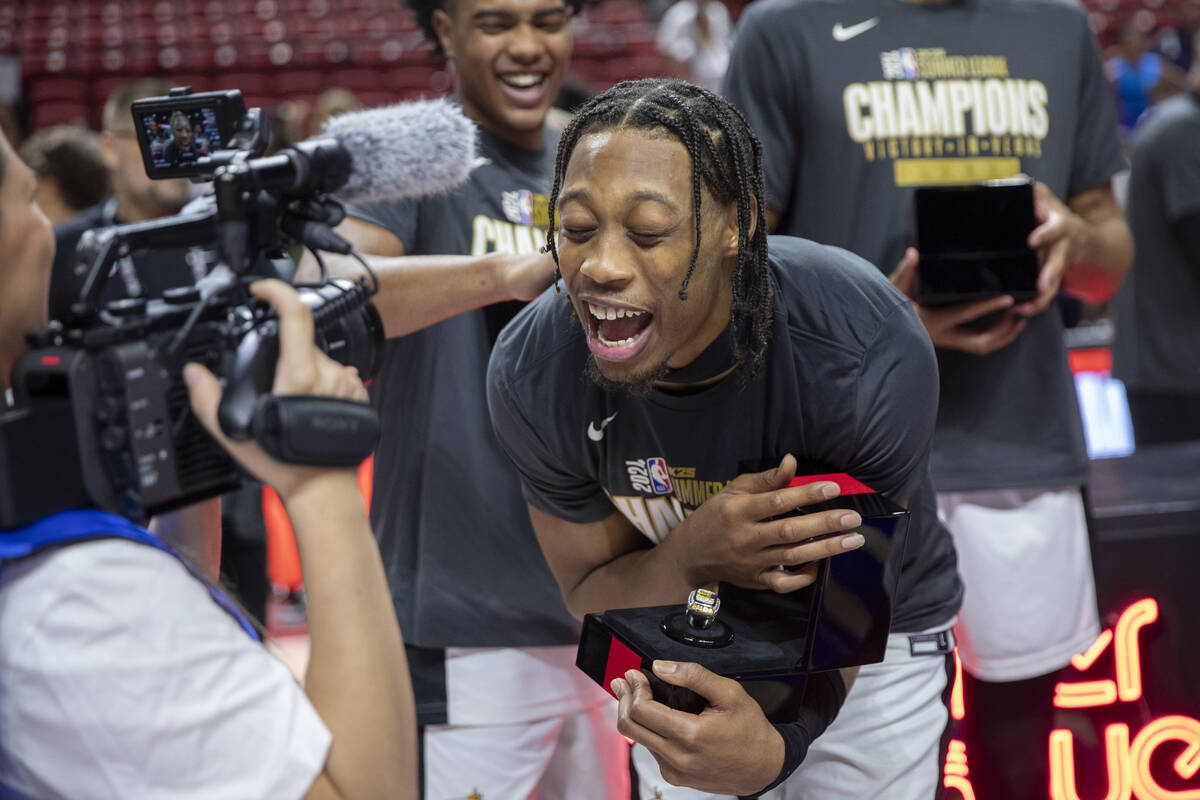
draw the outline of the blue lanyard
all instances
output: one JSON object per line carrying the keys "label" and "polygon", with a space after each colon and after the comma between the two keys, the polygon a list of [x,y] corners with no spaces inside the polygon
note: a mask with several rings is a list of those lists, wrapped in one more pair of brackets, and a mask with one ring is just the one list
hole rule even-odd
{"label": "blue lanyard", "polygon": [[261,641],[258,632],[241,611],[221,589],[206,578],[184,557],[146,529],[135,525],[122,517],[96,510],[68,510],[51,515],[23,528],[0,531],[0,568],[7,561],[30,555],[50,546],[106,538],[121,538],[157,548],[180,561],[190,574],[205,585],[214,602],[234,618],[241,628],[255,641]]}

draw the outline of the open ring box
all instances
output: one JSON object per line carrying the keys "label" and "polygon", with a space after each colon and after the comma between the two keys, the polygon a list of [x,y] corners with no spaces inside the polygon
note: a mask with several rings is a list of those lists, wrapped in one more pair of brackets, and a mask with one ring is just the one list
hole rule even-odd
{"label": "open ring box", "polygon": [[863,518],[857,530],[866,539],[863,547],[819,560],[816,580],[809,587],[786,594],[721,585],[719,619],[732,633],[732,640],[721,646],[691,645],[668,633],[669,621],[682,613],[683,605],[617,609],[585,616],[576,665],[611,694],[611,681],[631,669],[640,669],[648,676],[656,699],[676,709],[699,713],[707,703],[692,691],[664,683],[650,669],[653,660],[695,661],[713,672],[740,682],[773,723],[795,720],[808,673],[883,661],[909,522],[909,511],[843,472],[797,476],[791,486],[827,480],[838,483],[842,493],[834,499],[796,509],[792,514],[804,514],[831,509],[853,509]]}

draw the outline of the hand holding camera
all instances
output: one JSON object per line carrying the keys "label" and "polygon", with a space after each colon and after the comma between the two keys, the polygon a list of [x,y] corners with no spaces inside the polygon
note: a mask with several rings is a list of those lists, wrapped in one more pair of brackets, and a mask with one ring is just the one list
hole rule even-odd
{"label": "hand holding camera", "polygon": [[[270,392],[276,397],[302,395],[338,398],[367,403],[367,394],[356,368],[340,364],[313,345],[315,333],[312,312],[292,287],[277,279],[254,283],[249,289],[253,295],[270,303],[278,315],[278,359]],[[216,377],[202,364],[190,363],[183,369],[193,410],[208,432],[246,469],[262,481],[274,487],[285,501],[309,482],[332,471],[355,472],[353,467],[325,468],[281,463],[270,456],[252,441],[236,442],[226,436],[218,422],[218,410],[224,393]]]}

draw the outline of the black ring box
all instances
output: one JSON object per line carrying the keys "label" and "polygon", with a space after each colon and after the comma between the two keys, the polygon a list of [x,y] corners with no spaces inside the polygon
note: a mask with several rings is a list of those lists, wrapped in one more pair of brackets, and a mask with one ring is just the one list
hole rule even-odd
{"label": "black ring box", "polygon": [[843,485],[843,494],[832,500],[796,509],[794,515],[836,508],[853,509],[863,517],[858,531],[867,540],[862,547],[820,560],[816,582],[789,595],[722,584],[720,590],[721,606],[718,618],[733,629],[733,642],[723,647],[695,647],[673,639],[662,630],[663,619],[683,610],[681,605],[618,609],[585,616],[576,665],[611,694],[611,681],[631,669],[640,669],[648,676],[656,698],[671,707],[699,713],[706,702],[689,690],[664,684],[650,669],[652,660],[693,661],[718,674],[738,681],[761,706],[769,721],[794,721],[808,673],[883,661],[909,522],[908,511],[845,474],[808,475],[793,481],[793,485],[831,479]]}
{"label": "black ring box", "polygon": [[1029,234],[1037,227],[1033,183],[1028,178],[991,181],[970,185],[926,186],[915,188],[912,203],[913,244],[920,254],[915,299],[920,305],[932,307],[978,301],[1001,295],[1012,295],[1017,304],[1036,299],[1039,268],[1037,252],[1026,244]]}

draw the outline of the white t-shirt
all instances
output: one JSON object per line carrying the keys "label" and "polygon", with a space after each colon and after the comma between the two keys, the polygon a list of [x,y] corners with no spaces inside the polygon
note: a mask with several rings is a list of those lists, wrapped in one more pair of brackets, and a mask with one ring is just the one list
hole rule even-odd
{"label": "white t-shirt", "polygon": [[331,741],[330,733],[285,665],[248,636],[210,597],[207,590],[177,559],[151,547],[114,538],[62,547],[6,566],[0,574],[0,796],[87,798],[224,798],[301,798],[322,770]]}

